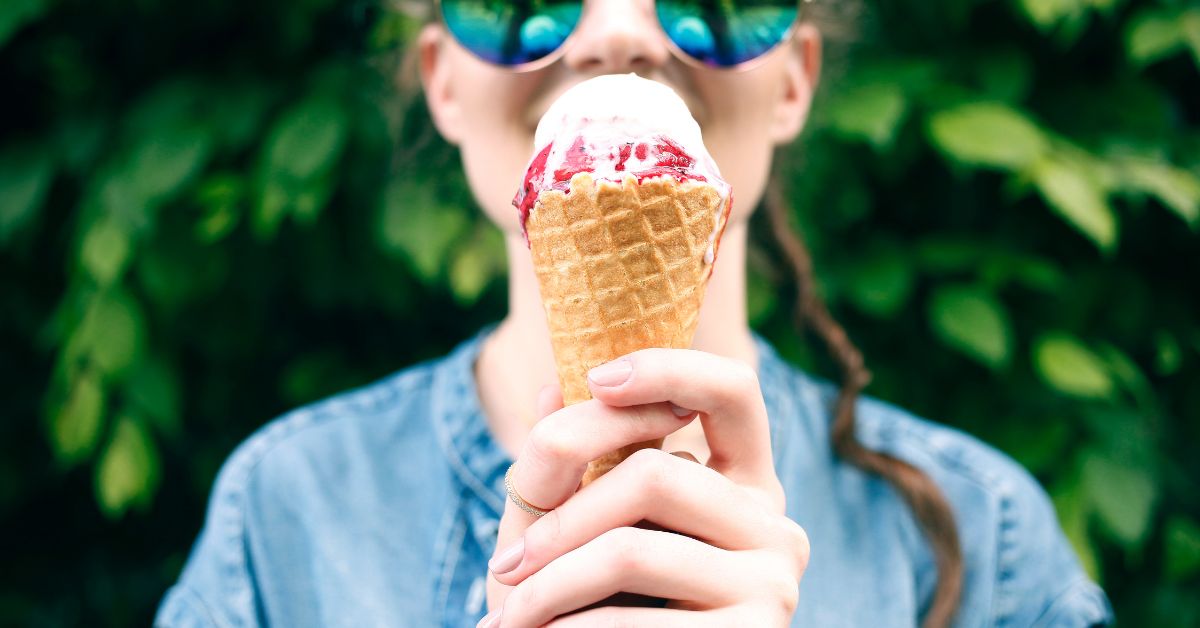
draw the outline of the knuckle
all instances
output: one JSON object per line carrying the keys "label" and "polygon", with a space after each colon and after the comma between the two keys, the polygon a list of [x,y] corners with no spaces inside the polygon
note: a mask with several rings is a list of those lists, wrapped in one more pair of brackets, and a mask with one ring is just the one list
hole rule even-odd
{"label": "knuckle", "polygon": [[799,600],[799,583],[794,577],[782,570],[774,570],[765,584],[764,589],[771,604],[789,616],[796,610]]}
{"label": "knuckle", "polygon": [[759,389],[759,383],[757,371],[747,364],[739,361],[734,361],[732,371],[733,379],[745,386],[751,387],[755,390]]}
{"label": "knuckle", "polygon": [[527,442],[529,453],[535,459],[548,464],[555,465],[571,462],[574,456],[575,444],[568,430],[557,429],[557,422],[544,419],[534,426],[528,435]]}
{"label": "knuckle", "polygon": [[810,543],[807,533],[799,524],[787,517],[781,517],[782,536],[785,540],[785,545],[788,550],[796,571],[797,579],[806,569],[810,555]]}
{"label": "knuckle", "polygon": [[639,405],[623,408],[623,412],[629,419],[621,423],[628,431],[630,438],[641,438],[656,430],[661,423],[661,414],[651,407]]}
{"label": "knuckle", "polygon": [[623,483],[629,487],[626,497],[629,507],[646,512],[652,511],[662,495],[666,485],[665,474],[662,470],[661,451],[651,448],[636,451],[618,466],[614,473],[621,475]]}
{"label": "knuckle", "polygon": [[504,603],[505,609],[511,609],[509,613],[509,621],[519,620],[514,615],[518,614],[530,617],[536,615],[541,608],[542,596],[537,585],[539,581],[535,578],[530,578],[513,588]]}
{"label": "knuckle", "polygon": [[761,397],[760,387],[757,373],[749,366],[740,362],[734,362],[727,377],[723,379],[724,384],[719,391],[721,405],[726,406],[754,398]]}
{"label": "knuckle", "polygon": [[644,448],[636,451],[627,458],[624,464],[628,465],[632,471],[639,473],[646,472],[652,472],[654,467],[660,466],[659,454],[664,453],[659,450],[654,448]]}
{"label": "knuckle", "polygon": [[598,539],[601,549],[610,562],[612,567],[617,573],[628,572],[634,572],[640,569],[642,565],[642,545],[640,535],[636,529],[629,527],[621,527],[612,529],[602,534]]}
{"label": "knuckle", "polygon": [[636,451],[629,459],[632,473],[640,486],[643,497],[654,498],[666,494],[671,488],[671,474],[665,454],[660,450],[653,448],[647,448]]}

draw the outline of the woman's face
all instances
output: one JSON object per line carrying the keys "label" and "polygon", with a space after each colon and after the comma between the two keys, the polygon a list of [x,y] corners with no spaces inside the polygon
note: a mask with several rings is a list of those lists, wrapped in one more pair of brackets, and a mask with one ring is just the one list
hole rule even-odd
{"label": "woman's face", "polygon": [[438,23],[427,26],[420,35],[421,74],[430,111],[442,136],[459,147],[472,193],[491,219],[507,233],[520,233],[517,213],[511,204],[534,150],[533,140],[537,122],[555,99],[572,86],[596,75],[634,72],[672,87],[685,101],[701,127],[705,143],[735,194],[732,222],[744,221],[761,197],[769,171],[773,146],[792,140],[803,125],[819,67],[819,35],[810,25],[801,25],[791,41],[775,49],[750,70],[728,71],[698,68],[673,56],[657,20],[652,0],[589,0],[566,53],[546,68],[519,74],[483,62],[464,49]]}

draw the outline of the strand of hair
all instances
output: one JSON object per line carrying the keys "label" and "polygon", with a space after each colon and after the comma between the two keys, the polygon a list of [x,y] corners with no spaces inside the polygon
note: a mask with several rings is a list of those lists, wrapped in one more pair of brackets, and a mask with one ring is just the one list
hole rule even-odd
{"label": "strand of hair", "polygon": [[866,448],[857,439],[855,431],[855,406],[858,396],[870,381],[871,375],[865,366],[863,356],[814,290],[812,259],[797,232],[789,224],[787,205],[774,177],[766,190],[765,208],[776,240],[794,276],[797,302],[796,313],[798,326],[813,330],[822,340],[841,370],[842,382],[834,410],[831,438],[834,450],[842,459],[889,482],[905,501],[930,545],[937,570],[937,583],[922,625],[926,628],[941,628],[950,625],[958,607],[963,585],[963,557],[952,510],[941,491],[929,476],[914,466],[891,455]]}

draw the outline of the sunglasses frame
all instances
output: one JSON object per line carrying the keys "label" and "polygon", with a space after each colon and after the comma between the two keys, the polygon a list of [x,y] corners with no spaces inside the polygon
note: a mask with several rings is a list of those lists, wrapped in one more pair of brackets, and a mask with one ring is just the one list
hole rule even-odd
{"label": "sunglasses frame", "polygon": [[[760,64],[784,43],[792,38],[799,26],[805,19],[806,7],[815,0],[797,0],[798,7],[796,17],[778,42],[757,56],[732,66],[723,66],[708,64],[686,53],[670,37],[655,12],[660,34],[664,38],[673,56],[687,64],[697,68],[719,71],[736,72],[748,70]],[[439,23],[455,40],[457,44],[478,60],[494,67],[515,73],[525,73],[545,68],[561,58],[576,37],[579,24],[572,28],[571,32],[554,51],[541,58],[514,65],[507,65],[485,59],[462,44],[446,22],[441,0],[435,0],[435,7]],[[581,22],[592,0],[579,0],[583,7],[580,16]]]}

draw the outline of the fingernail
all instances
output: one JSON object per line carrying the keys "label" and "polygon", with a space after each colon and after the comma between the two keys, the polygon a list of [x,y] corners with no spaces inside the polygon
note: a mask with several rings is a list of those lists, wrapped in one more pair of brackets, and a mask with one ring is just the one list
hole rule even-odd
{"label": "fingernail", "polygon": [[672,403],[671,408],[672,412],[678,417],[682,418],[691,416],[695,414],[694,410],[687,409]]}
{"label": "fingernail", "polygon": [[617,386],[628,380],[632,372],[632,366],[628,359],[622,358],[617,360],[600,365],[590,370],[588,374],[588,379],[593,383],[600,386],[609,387]]}
{"label": "fingernail", "polygon": [[496,628],[500,625],[501,609],[488,614],[477,624],[477,628]]}
{"label": "fingernail", "polygon": [[522,538],[501,552],[489,561],[489,568],[492,573],[497,574],[502,574],[510,572],[518,566],[522,559],[524,551],[524,539]]}

